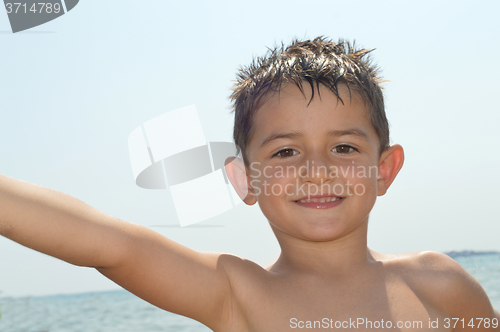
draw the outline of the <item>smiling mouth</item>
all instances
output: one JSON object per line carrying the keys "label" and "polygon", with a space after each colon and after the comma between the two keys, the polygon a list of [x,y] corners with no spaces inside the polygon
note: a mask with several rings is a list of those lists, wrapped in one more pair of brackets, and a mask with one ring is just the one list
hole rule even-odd
{"label": "smiling mouth", "polygon": [[328,196],[329,197],[310,197],[306,199],[300,199],[293,202],[301,207],[317,209],[326,209],[333,208],[341,204],[346,197]]}
{"label": "smiling mouth", "polygon": [[335,201],[338,201],[344,199],[341,197],[320,197],[322,198],[317,198],[303,199],[295,201],[295,202],[300,203],[323,203]]}

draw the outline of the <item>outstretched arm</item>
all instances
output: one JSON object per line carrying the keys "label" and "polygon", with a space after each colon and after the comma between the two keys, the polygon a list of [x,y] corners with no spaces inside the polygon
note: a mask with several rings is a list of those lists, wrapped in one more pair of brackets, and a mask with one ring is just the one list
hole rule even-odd
{"label": "outstretched arm", "polygon": [[228,260],[233,261],[226,255],[197,252],[168,239],[146,227],[124,221],[102,212],[71,196],[54,190],[0,175],[0,234],[20,244],[78,266],[94,267],[108,278],[145,300],[163,309],[193,318],[214,329],[218,329],[229,320],[230,314],[231,288],[225,267]]}

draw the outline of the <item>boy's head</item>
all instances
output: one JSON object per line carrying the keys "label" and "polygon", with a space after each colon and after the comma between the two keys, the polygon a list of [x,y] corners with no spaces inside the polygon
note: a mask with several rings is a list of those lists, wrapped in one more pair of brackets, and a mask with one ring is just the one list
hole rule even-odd
{"label": "boy's head", "polygon": [[308,84],[312,89],[311,101],[314,97],[316,91],[319,95],[319,85],[322,84],[335,94],[340,101],[344,102],[340,97],[338,87],[343,84],[348,87],[350,93],[358,93],[362,98],[369,113],[370,120],[379,138],[380,154],[389,146],[389,129],[384,107],[383,95],[380,85],[382,81],[378,75],[378,68],[372,64],[367,55],[373,50],[357,49],[348,42],[340,40],[337,44],[322,37],[311,40],[302,41],[294,40],[290,46],[282,46],[269,51],[265,56],[254,59],[253,63],[249,66],[240,70],[231,98],[235,115],[235,120],[233,137],[238,150],[247,166],[249,165],[247,153],[247,147],[254,131],[253,120],[255,113],[265,99],[275,92],[279,92],[283,84],[291,83],[297,85],[304,94],[303,84]]}

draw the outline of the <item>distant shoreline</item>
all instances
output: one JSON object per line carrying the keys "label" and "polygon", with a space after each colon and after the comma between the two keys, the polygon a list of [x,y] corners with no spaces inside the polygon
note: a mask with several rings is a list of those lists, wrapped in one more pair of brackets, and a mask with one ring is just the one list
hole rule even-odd
{"label": "distant shoreline", "polygon": [[499,254],[500,256],[500,251],[477,251],[469,250],[466,250],[462,251],[454,251],[444,252],[444,253],[453,258],[458,257],[479,256],[477,255],[488,255]]}

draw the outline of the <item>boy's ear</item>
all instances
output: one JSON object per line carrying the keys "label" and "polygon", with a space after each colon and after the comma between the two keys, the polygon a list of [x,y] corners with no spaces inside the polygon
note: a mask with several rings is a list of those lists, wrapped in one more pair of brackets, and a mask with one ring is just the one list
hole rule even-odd
{"label": "boy's ear", "polygon": [[392,145],[383,152],[380,158],[378,169],[378,173],[377,182],[378,191],[377,195],[381,196],[385,194],[403,165],[404,161],[404,152],[402,146],[398,144]]}
{"label": "boy's ear", "polygon": [[233,187],[242,201],[248,205],[256,204],[257,200],[250,185],[249,177],[246,172],[246,168],[242,159],[237,157],[228,157],[225,162],[225,170],[228,177]]}

